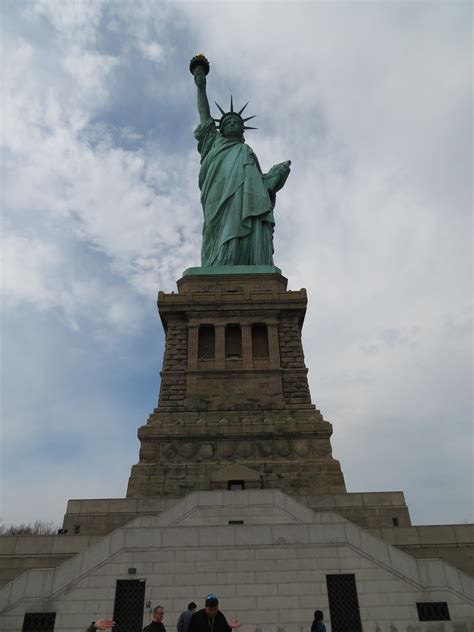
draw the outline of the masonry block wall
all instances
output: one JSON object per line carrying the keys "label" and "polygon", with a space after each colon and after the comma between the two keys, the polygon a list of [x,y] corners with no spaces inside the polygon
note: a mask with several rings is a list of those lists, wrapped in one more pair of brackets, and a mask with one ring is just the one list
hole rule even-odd
{"label": "masonry block wall", "polygon": [[305,365],[301,336],[301,328],[302,324],[297,316],[290,313],[282,313],[279,324],[279,340],[282,374],[282,381],[284,398],[287,404],[311,404],[311,397],[307,377],[307,369]]}
{"label": "masonry block wall", "polygon": [[166,343],[163,363],[163,367],[159,399],[159,406],[163,409],[171,410],[183,408],[186,389],[186,381],[184,372],[187,366],[188,348],[188,334],[186,323],[183,319],[175,318],[177,319],[170,319],[166,332]]}
{"label": "masonry block wall", "polygon": [[[4,632],[21,630],[26,616],[41,612],[55,614],[54,632],[82,631],[100,613],[118,612],[118,585],[125,582],[142,584],[138,601],[127,595],[122,604],[121,629],[140,629],[152,618],[147,602],[164,605],[167,628],[173,628],[180,613],[190,599],[201,605],[206,594],[217,592],[223,612],[230,619],[238,617],[248,632],[303,632],[309,628],[315,607],[324,610],[327,631],[360,630],[374,632],[472,632],[473,580],[440,560],[417,560],[331,512],[315,512],[276,490],[252,490],[240,492],[202,492],[192,494],[159,515],[143,516],[110,534],[55,569],[31,570],[0,591],[0,627]],[[419,605],[436,604],[444,619],[421,619]],[[138,624],[133,628],[124,620],[133,609],[139,616]]]}
{"label": "masonry block wall", "polygon": [[132,469],[126,497],[178,497],[198,489],[211,489],[237,483],[215,479],[216,472],[231,464],[240,463],[251,470],[249,477],[239,480],[244,487],[277,488],[294,494],[339,493],[346,491],[340,463],[333,458],[330,441],[332,427],[311,402],[301,336],[307,301],[306,290],[288,291],[286,279],[279,274],[237,274],[182,277],[178,282],[178,293],[159,293],[158,307],[166,335],[161,387],[158,405],[138,434],[141,443],[140,460]]}

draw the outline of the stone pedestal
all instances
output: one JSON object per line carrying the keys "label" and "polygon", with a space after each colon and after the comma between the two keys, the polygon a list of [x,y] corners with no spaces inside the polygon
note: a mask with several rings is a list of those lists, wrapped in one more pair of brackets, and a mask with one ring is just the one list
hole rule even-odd
{"label": "stone pedestal", "polygon": [[139,464],[133,466],[126,497],[179,497],[193,491],[221,488],[275,488],[296,495],[345,493],[346,489],[339,462],[332,458],[330,441],[332,427],[311,402],[301,338],[301,332],[307,303],[306,290],[288,291],[286,279],[276,270],[245,273],[240,269],[210,273],[213,269],[193,270],[178,281],[178,293],[158,293],[158,307],[166,334],[166,344],[158,406],[138,433],[141,444]]}

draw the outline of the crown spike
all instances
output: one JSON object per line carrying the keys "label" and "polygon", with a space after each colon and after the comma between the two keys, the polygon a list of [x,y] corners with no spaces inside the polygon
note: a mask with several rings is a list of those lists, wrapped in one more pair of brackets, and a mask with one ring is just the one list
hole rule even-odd
{"label": "crown spike", "polygon": [[220,111],[223,116],[225,113],[225,112],[217,102],[215,102],[216,105]]}
{"label": "crown spike", "polygon": [[239,115],[240,116],[243,112],[247,106],[249,102],[247,102],[241,109],[238,113]]}
{"label": "crown spike", "polygon": [[244,123],[247,121],[248,121],[256,117],[256,115],[255,115],[242,119]]}
{"label": "crown spike", "polygon": [[244,126],[244,130],[256,130],[259,128],[248,126]]}
{"label": "crown spike", "polygon": [[230,107],[230,113],[234,113],[233,104],[233,98],[231,94]]}

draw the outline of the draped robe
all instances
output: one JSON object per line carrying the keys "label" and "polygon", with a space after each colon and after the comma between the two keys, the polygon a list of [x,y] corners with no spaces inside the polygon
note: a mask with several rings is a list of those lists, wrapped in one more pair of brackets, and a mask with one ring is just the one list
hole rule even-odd
{"label": "draped robe", "polygon": [[214,120],[210,118],[195,129],[195,136],[198,141],[198,150],[201,155],[201,164],[199,176],[199,185],[204,216],[201,261],[201,266],[260,265],[273,265],[273,233],[274,223],[273,210],[275,197],[271,198],[264,181],[258,160],[252,149],[244,143],[226,138],[216,130]]}

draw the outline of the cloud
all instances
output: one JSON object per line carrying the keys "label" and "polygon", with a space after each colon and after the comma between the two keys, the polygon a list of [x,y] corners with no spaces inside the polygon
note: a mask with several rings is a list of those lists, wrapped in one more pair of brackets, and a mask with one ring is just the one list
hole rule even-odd
{"label": "cloud", "polygon": [[[36,4],[28,16],[38,12],[56,28],[56,39],[35,46],[17,37],[10,42],[5,85],[5,147],[7,154],[5,176],[5,204],[8,211],[4,231],[5,242],[10,252],[22,246],[28,251],[28,257],[10,257],[11,270],[5,286],[7,298],[25,299],[39,306],[62,304],[65,312],[77,311],[78,305],[99,295],[110,298],[114,291],[108,284],[127,282],[132,293],[154,292],[157,284],[170,285],[179,273],[183,258],[190,257],[196,242],[183,240],[184,228],[194,229],[190,207],[190,188],[179,186],[178,165],[188,171],[186,156],[161,153],[160,147],[147,145],[132,150],[119,146],[113,130],[94,120],[111,98],[110,84],[123,59],[89,50],[95,43],[101,13],[99,4],[82,3],[75,8],[70,3],[60,8],[54,2]],[[64,285],[64,270],[77,269],[77,244],[88,250],[93,249],[105,257],[106,265],[117,277],[97,275],[91,283],[78,269],[68,291],[53,284]],[[107,307],[107,300],[95,301],[99,316],[112,325],[118,325],[125,319],[116,309]],[[28,287],[16,282],[24,275],[28,276]],[[156,56],[159,46],[156,42],[148,52]],[[26,227],[28,240],[21,236]],[[65,53],[58,55],[68,41]],[[181,251],[176,257],[177,245]]]}
{"label": "cloud", "polygon": [[[57,299],[49,287],[45,284],[47,274],[61,265],[61,255],[55,244],[47,244],[43,242],[34,242],[18,235],[9,234],[2,239],[3,256],[2,267],[3,273],[2,282],[7,300],[14,303],[22,301],[31,301],[41,309],[47,309],[56,303]],[[40,273],[41,267],[46,274]]]}

